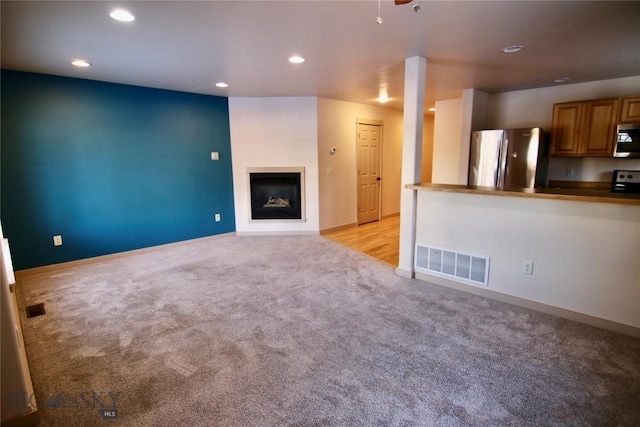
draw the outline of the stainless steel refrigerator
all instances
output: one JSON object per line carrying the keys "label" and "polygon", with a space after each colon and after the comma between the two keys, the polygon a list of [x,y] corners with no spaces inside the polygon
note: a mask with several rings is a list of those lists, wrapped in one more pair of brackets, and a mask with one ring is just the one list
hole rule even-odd
{"label": "stainless steel refrigerator", "polygon": [[477,131],[473,132],[471,141],[468,184],[476,186],[486,186],[510,189],[545,187],[547,183],[548,159],[548,136],[539,128],[526,128],[522,129],[502,129]]}

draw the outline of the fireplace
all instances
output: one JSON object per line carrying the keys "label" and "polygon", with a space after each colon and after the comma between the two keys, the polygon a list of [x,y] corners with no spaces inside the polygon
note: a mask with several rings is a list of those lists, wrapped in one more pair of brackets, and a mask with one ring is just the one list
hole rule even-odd
{"label": "fireplace", "polygon": [[250,209],[251,220],[304,220],[304,168],[247,168],[249,187]]}

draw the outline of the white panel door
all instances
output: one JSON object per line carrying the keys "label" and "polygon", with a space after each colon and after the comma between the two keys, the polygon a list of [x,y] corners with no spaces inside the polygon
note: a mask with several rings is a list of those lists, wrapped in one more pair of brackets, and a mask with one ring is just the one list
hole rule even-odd
{"label": "white panel door", "polygon": [[358,176],[357,183],[358,187],[357,196],[358,197],[357,206],[358,211],[357,218],[357,224],[363,224],[369,222],[380,220],[380,182],[381,178],[380,169],[381,133],[381,126],[368,124],[358,123],[357,130],[357,148]]}

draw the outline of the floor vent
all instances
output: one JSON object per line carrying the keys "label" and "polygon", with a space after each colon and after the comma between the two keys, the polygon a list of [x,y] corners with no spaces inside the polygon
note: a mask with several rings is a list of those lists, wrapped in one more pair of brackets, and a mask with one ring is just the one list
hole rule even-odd
{"label": "floor vent", "polygon": [[26,307],[26,310],[27,318],[37,317],[38,316],[43,315],[47,312],[45,312],[44,303],[38,303],[40,304],[31,305]]}
{"label": "floor vent", "polygon": [[489,262],[491,258],[481,256],[462,253],[440,248],[430,247],[419,244],[416,245],[415,267],[416,271],[445,276],[450,279],[465,283],[469,283],[477,285],[488,286]]}

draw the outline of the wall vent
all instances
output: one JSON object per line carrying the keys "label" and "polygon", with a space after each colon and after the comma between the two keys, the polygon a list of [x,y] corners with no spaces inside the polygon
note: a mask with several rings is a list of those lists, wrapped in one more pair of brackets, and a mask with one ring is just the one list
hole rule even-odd
{"label": "wall vent", "polygon": [[491,258],[482,256],[468,254],[440,248],[426,246],[421,244],[416,244],[415,267],[416,271],[443,276],[455,281],[477,285],[488,286],[489,262]]}

